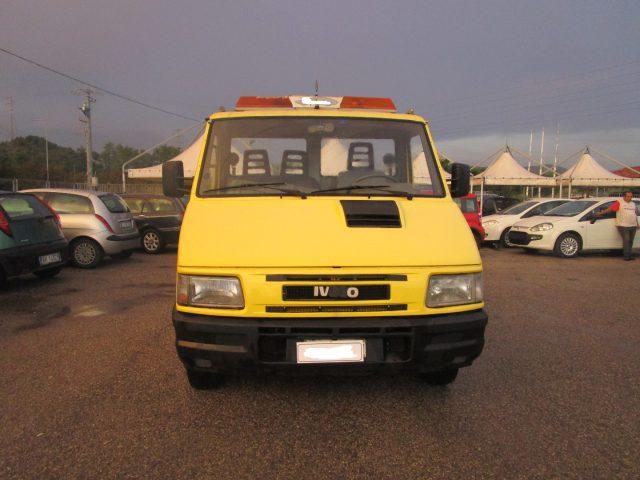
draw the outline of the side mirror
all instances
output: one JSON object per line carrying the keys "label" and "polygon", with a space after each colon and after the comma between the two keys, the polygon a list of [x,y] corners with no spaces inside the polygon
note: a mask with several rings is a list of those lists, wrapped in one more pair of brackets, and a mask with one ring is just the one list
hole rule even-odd
{"label": "side mirror", "polygon": [[470,168],[467,164],[453,163],[451,166],[451,194],[454,198],[466,196],[470,190]]}
{"label": "side mirror", "polygon": [[162,164],[162,176],[163,192],[165,196],[177,198],[183,195],[186,190],[184,187],[184,169],[182,161],[168,161]]}

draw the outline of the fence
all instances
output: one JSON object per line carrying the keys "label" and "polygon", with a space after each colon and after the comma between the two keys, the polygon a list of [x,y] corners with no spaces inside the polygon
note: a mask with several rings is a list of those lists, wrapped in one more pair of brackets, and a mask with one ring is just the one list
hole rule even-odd
{"label": "fence", "polygon": [[[16,191],[20,190],[40,188],[46,188],[87,189],[87,183],[82,183],[50,181],[48,186],[45,180],[28,179],[6,178],[0,178],[0,190]],[[126,186],[127,193],[141,193],[162,194],[162,184],[158,183],[128,183]],[[95,190],[114,193],[123,193],[122,184],[106,183],[98,185]]]}

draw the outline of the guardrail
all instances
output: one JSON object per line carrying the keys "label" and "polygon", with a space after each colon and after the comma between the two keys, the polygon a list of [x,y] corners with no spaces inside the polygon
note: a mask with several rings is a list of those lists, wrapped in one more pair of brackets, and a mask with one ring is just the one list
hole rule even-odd
{"label": "guardrail", "polygon": [[[40,188],[56,188],[75,189],[80,190],[87,189],[87,183],[64,182],[54,181],[47,182],[42,180],[34,179],[0,178],[0,190],[16,191],[20,190]],[[159,183],[127,183],[127,193],[143,193],[162,194],[162,185]],[[123,193],[122,188],[122,184],[116,183],[103,183],[92,189],[96,190],[114,193]]]}

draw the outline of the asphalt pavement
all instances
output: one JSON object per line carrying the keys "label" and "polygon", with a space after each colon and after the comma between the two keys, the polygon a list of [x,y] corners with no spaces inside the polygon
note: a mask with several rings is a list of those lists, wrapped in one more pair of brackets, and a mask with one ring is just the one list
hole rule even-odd
{"label": "asphalt pavement", "polygon": [[114,478],[316,479],[333,478],[446,479],[455,478],[640,478],[640,259],[628,263],[613,255],[593,255],[572,260],[484,248],[483,252],[488,320],[486,350],[472,366],[463,370],[450,387],[428,387],[412,375],[333,378],[243,377],[230,379],[223,388],[212,391],[191,390],[175,353],[170,314],[174,295],[175,251],[156,256],[136,254],[128,260],[110,261],[94,271],[68,268],[51,281],[25,277],[0,294],[0,478]]}

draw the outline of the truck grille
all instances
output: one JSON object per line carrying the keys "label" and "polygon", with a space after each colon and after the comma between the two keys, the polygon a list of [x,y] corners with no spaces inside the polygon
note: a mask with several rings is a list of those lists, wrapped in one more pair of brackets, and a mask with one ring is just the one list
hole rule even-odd
{"label": "truck grille", "polygon": [[327,306],[323,305],[313,306],[266,306],[265,311],[269,313],[313,313],[336,312],[369,312],[392,311],[400,311],[407,310],[407,304],[386,304],[384,305],[363,305]]}

